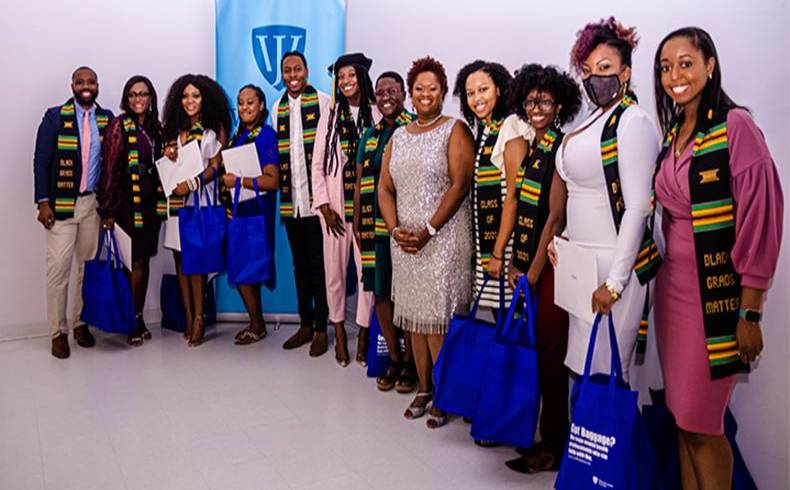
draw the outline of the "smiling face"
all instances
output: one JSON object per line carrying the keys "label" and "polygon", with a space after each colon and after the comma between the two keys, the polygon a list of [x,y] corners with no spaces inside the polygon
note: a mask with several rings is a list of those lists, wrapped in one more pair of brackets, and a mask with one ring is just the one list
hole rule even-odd
{"label": "smiling face", "polygon": [[467,78],[465,84],[465,89],[467,100],[467,104],[479,120],[488,120],[494,112],[499,95],[499,91],[492,77],[481,69],[470,74]]}
{"label": "smiling face", "polygon": [[186,114],[190,118],[197,118],[201,112],[202,106],[202,96],[198,88],[191,84],[188,84],[184,89],[182,96],[182,106]]}
{"label": "smiling face", "polygon": [[282,65],[282,78],[288,92],[293,98],[297,97],[303,91],[307,84],[308,71],[302,60],[299,56],[292,55],[285,58]]}
{"label": "smiling face", "polygon": [[266,108],[261,100],[260,100],[256,91],[250,88],[245,88],[239,92],[237,101],[238,113],[240,121],[247,126],[253,126],[258,122]]}
{"label": "smiling face", "polygon": [[384,77],[377,81],[375,91],[376,105],[383,116],[389,118],[396,116],[403,110],[405,95],[399,84],[394,78]]}
{"label": "smiling face", "polygon": [[98,95],[98,83],[96,74],[91,69],[83,68],[74,73],[71,85],[72,91],[76,101],[81,105],[87,107],[94,103]]}
{"label": "smiling face", "polygon": [[415,79],[411,95],[413,105],[418,115],[430,117],[436,115],[441,112],[444,94],[443,95],[439,78],[432,72],[426,71],[418,74]]}
{"label": "smiling face", "polygon": [[339,69],[338,74],[338,85],[343,95],[348,99],[354,98],[359,92],[359,87],[355,68],[352,66],[344,66]]}
{"label": "smiling face", "polygon": [[151,93],[146,83],[141,81],[132,85],[128,93],[127,92],[128,105],[131,112],[137,115],[144,115],[150,110],[151,100]]}
{"label": "smiling face", "polygon": [[581,73],[582,79],[586,79],[593,75],[604,76],[617,75],[622,85],[631,79],[631,68],[623,64],[620,54],[616,48],[602,43],[592,50],[583,64]]}
{"label": "smiling face", "polygon": [[553,125],[557,115],[562,107],[556,104],[554,98],[551,93],[536,89],[532,89],[528,94],[523,104],[526,113],[529,119],[530,124],[537,132],[545,131]]}
{"label": "smiling face", "polygon": [[660,62],[661,84],[668,96],[672,98],[674,102],[681,106],[685,106],[691,102],[698,101],[715,66],[715,61],[713,57],[705,61],[703,53],[687,37],[679,36],[666,41],[661,51]]}

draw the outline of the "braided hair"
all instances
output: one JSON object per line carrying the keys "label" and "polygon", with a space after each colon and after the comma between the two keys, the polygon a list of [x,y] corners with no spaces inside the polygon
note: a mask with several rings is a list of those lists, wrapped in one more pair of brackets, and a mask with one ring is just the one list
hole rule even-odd
{"label": "braided hair", "polygon": [[[324,153],[323,168],[325,174],[336,173],[339,167],[335,149],[339,141],[340,133],[344,132],[349,138],[348,155],[355,155],[362,130],[373,125],[372,107],[375,103],[373,85],[368,72],[365,68],[359,65],[352,65],[355,71],[360,94],[359,112],[355,122],[351,116],[352,114],[348,98],[341,92],[339,84],[335,84],[334,91],[335,104],[331,107],[327,125],[326,149]],[[356,164],[353,158],[348,158],[349,164]]]}

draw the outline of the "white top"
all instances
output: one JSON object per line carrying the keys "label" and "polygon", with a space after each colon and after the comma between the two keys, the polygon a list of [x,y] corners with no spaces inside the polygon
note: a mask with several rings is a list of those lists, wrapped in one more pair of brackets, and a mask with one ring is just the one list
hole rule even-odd
{"label": "white top", "polygon": [[[624,378],[627,382],[647,289],[637,281],[633,268],[649,213],[653,171],[660,144],[659,133],[650,116],[638,106],[631,106],[623,114],[618,129],[618,166],[625,208],[619,235],[615,229],[607,192],[600,147],[603,128],[615,106],[580,134],[565,137],[566,144],[557,152],[556,168],[568,187],[566,234],[570,240],[594,252],[597,260],[599,284],[605,282],[623,295],[612,308],[619,351],[623,365]],[[592,326],[586,320],[571,314],[565,364],[575,373],[582,374]],[[609,373],[610,351],[607,327],[607,321],[604,317],[597,341],[592,366],[592,373]],[[579,127],[585,127],[602,112],[596,109]]]}
{"label": "white top", "polygon": [[[292,199],[294,208],[294,217],[309,217],[315,215],[310,206],[309,193],[309,181],[307,172],[306,159],[304,152],[302,120],[301,111],[301,95],[295,99],[288,95],[289,109],[290,150]],[[319,108],[319,121],[324,115],[329,113],[330,107],[330,98],[318,90]],[[272,127],[277,129],[277,113],[275,105],[271,115]]]}
{"label": "white top", "polygon": [[526,122],[516,114],[511,114],[504,121],[497,140],[492,151],[491,162],[501,171],[505,171],[504,158],[506,143],[520,136],[529,143],[535,137],[535,132],[531,125]]}
{"label": "white top", "polygon": [[[621,292],[627,284],[635,261],[650,211],[650,199],[656,158],[660,148],[660,135],[650,116],[638,105],[631,106],[623,114],[617,131],[618,139],[618,166],[625,208],[618,236],[614,225],[604,173],[600,145],[603,128],[611,113],[616,109],[617,104],[582,133],[565,138],[566,143],[557,154],[556,162],[558,172],[567,185],[568,193],[567,224],[566,230],[570,240],[586,247],[615,249],[611,267],[604,271],[607,284]],[[578,127],[583,127],[599,115],[600,111],[596,110]]]}

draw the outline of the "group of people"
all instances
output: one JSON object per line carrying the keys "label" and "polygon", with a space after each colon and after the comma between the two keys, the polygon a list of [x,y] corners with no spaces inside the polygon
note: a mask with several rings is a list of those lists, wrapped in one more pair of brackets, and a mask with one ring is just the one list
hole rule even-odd
{"label": "group of people", "polygon": [[[269,106],[261,89],[249,84],[238,92],[238,129],[231,135],[231,108],[221,88],[206,76],[184,75],[171,86],[160,123],[155,89],[149,79],[136,75],[125,85],[118,117],[97,105],[98,79],[92,69],[82,66],[72,76],[73,99],[47,111],[38,132],[34,165],[38,218],[47,230],[47,301],[53,356],[69,357],[66,292],[73,255],[80,264],[95,253],[99,230],[119,224],[132,235],[134,261],[130,281],[138,318],[128,343],[138,345],[151,336],[142,319],[150,258],[156,253],[160,224],[165,221],[165,246],[173,251],[188,327],[186,336],[191,347],[202,343],[205,276],[182,274],[177,210],[203,186],[265,190],[264,203],[243,200],[236,215],[274,215],[277,199],[293,257],[301,328],[282,346],[290,350],[309,343],[309,356],[318,357],[328,351],[327,323],[334,325],[335,358],[342,367],[350,363],[345,324],[348,266],[353,257],[357,274],[356,323],[360,328],[355,361],[365,365],[370,320],[374,312],[392,359],[385,373],[376,380],[379,390],[418,391],[403,416],[412,420],[427,414],[427,427],[439,428],[449,416],[433,405],[432,371],[453,315],[467,313],[475,298],[496,317],[523,275],[537,295],[536,345],[542,402],[538,442],[507,464],[513,470],[530,473],[557,469],[568,437],[568,381],[582,374],[592,324],[554,305],[554,267],[561,261],[553,242],[558,235],[595,254],[600,287],[589,293],[592,312],[613,315],[626,383],[636,354],[643,353],[651,308],[668,405],[677,423],[683,488],[729,488],[733,454],[723,432],[723,417],[738,373],[762,352],[761,307],[776,267],[782,233],[783,199],[778,173],[763,137],[748,110],[734,102],[723,89],[719,57],[709,33],[693,26],[669,33],[656,48],[654,66],[656,110],[663,141],[651,114],[640,106],[631,79],[636,32],[611,18],[588,24],[578,32],[571,51],[570,73],[550,65],[526,64],[513,75],[499,63],[477,60],[461,68],[453,87],[464,121],[442,115],[450,85],[443,65],[429,56],[414,61],[406,77],[386,70],[372,83],[370,59],[359,53],[341,55],[331,67],[334,94],[327,96],[308,83],[308,62],[300,52],[287,52],[280,62],[286,92]],[[163,155],[175,160],[180,147],[197,139],[206,170],[165,197],[153,163]],[[266,337],[258,284],[238,286],[251,322],[235,336],[238,344],[251,344]],[[254,143],[262,176],[241,178],[224,171],[221,149]],[[598,336],[593,372],[608,372],[610,347],[607,333]],[[595,109],[571,130],[565,130],[582,109],[582,89]],[[86,324],[73,328],[78,345],[89,348],[95,342]],[[404,107],[408,94],[414,111]]]}

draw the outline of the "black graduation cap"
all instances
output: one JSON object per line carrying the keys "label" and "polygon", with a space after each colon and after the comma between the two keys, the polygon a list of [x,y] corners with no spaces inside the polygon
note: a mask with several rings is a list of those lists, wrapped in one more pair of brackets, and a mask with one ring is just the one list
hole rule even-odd
{"label": "black graduation cap", "polygon": [[372,60],[368,58],[362,53],[349,53],[340,56],[333,64],[328,67],[329,76],[337,76],[339,69],[346,66],[359,65],[369,71],[372,64]]}

